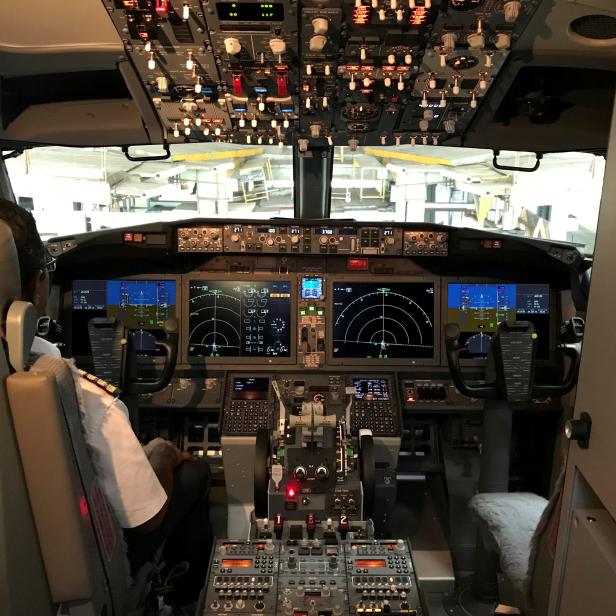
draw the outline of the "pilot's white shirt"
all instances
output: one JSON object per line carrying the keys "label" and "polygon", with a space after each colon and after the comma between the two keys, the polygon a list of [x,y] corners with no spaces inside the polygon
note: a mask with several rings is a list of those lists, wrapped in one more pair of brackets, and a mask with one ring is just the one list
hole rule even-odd
{"label": "pilot's white shirt", "polygon": [[[128,410],[122,402],[93,383],[79,376],[76,370],[71,365],[77,394],[80,406],[86,441],[90,448],[96,473],[102,489],[122,528],[132,528],[147,522],[159,512],[167,500],[167,496],[130,424]],[[35,337],[31,350],[33,354],[60,357],[59,348],[44,339]]]}

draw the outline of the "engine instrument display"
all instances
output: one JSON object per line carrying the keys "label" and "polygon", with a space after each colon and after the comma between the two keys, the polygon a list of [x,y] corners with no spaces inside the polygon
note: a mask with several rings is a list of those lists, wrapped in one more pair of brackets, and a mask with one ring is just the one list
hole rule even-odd
{"label": "engine instrument display", "polygon": [[188,357],[290,357],[291,282],[287,281],[215,281],[193,280],[189,282],[189,322]]}
{"label": "engine instrument display", "polygon": [[323,298],[323,277],[304,277],[301,282],[301,300],[312,299],[318,300]]}
{"label": "engine instrument display", "polygon": [[391,283],[333,282],[333,357],[342,358],[381,359],[399,359],[432,358],[434,354],[434,282]]}
{"label": "engine instrument display", "polygon": [[460,330],[460,343],[466,347],[466,351],[460,357],[465,358],[485,358],[490,348],[493,335],[499,322],[506,320],[521,320],[533,322],[537,336],[537,359],[549,359],[550,347],[550,289],[548,284],[448,283],[447,322],[459,324]]}
{"label": "engine instrument display", "polygon": [[143,355],[157,354],[155,343],[157,335],[164,327],[165,320],[176,317],[176,282],[172,280],[74,280],[72,291],[72,353],[79,356],[92,354],[92,345],[96,345],[103,329],[91,326],[103,320],[107,320],[110,328],[113,322],[130,330],[137,353]]}

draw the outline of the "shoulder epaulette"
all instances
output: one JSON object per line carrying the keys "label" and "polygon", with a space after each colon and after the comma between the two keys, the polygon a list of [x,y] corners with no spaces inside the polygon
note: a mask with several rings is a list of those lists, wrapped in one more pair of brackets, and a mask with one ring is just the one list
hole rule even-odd
{"label": "shoulder epaulette", "polygon": [[90,382],[104,391],[115,397],[119,397],[122,391],[117,387],[96,376],[85,371],[81,369],[78,370],[80,376],[86,380]]}

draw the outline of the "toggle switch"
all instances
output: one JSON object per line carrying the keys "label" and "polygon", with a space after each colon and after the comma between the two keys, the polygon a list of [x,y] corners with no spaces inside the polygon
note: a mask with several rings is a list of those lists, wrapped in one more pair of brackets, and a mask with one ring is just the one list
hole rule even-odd
{"label": "toggle switch", "polygon": [[365,77],[362,82],[363,87],[365,88],[369,88],[372,82],[371,81],[369,77]]}
{"label": "toggle switch", "polygon": [[365,61],[367,57],[366,47],[361,47],[360,50],[360,60]]}
{"label": "toggle switch", "polygon": [[163,76],[160,76],[156,78],[156,85],[159,92],[163,93],[167,93],[169,90],[169,86],[167,77]]}
{"label": "toggle switch", "polygon": [[460,94],[460,76],[458,75],[454,75],[453,79],[452,92],[455,96]]}
{"label": "toggle switch", "polygon": [[349,84],[349,90],[353,91],[356,89],[356,85],[355,76],[354,74],[351,74],[351,76]]}
{"label": "toggle switch", "polygon": [[306,74],[308,75],[312,75],[312,66],[311,64],[307,64],[305,67]]}
{"label": "toggle switch", "polygon": [[411,54],[409,53],[404,56],[404,61],[406,65],[410,65],[413,63],[413,59]]}
{"label": "toggle switch", "polygon": [[384,78],[383,82],[385,87],[390,87],[392,83],[392,81],[390,77],[388,76]]}
{"label": "toggle switch", "polygon": [[475,92],[474,93],[473,91],[472,96],[470,103],[470,107],[473,109],[477,108],[477,100]]}
{"label": "toggle switch", "polygon": [[150,52],[148,61],[147,66],[149,70],[154,70],[156,69],[156,65],[155,56],[154,52]]}
{"label": "toggle switch", "polygon": [[384,9],[380,9],[378,12],[379,20],[381,21],[385,21],[386,17],[386,12]]}
{"label": "toggle switch", "polygon": [[404,18],[404,12],[402,9],[398,9],[397,11],[396,9],[396,19],[398,22],[402,22]]}
{"label": "toggle switch", "polygon": [[397,86],[397,88],[399,91],[403,91],[405,88],[405,83],[404,83],[402,75],[400,75],[399,78]]}
{"label": "toggle switch", "polygon": [[192,71],[194,67],[194,63],[192,51],[188,51],[187,54],[187,58],[186,63],[185,65],[187,70],[191,70]]}
{"label": "toggle switch", "polygon": [[258,122],[256,118],[253,118],[251,121],[251,125],[254,129],[255,128],[258,126]]}
{"label": "toggle switch", "polygon": [[190,7],[188,3],[189,2],[184,2],[182,8],[182,19],[185,21],[189,19],[190,15]]}
{"label": "toggle switch", "polygon": [[286,98],[288,94],[287,83],[287,72],[277,72],[277,92],[279,98]]}
{"label": "toggle switch", "polygon": [[242,90],[242,72],[234,72],[232,75],[232,79],[233,91],[234,95],[238,96],[242,96],[243,91]]}
{"label": "toggle switch", "polygon": [[331,68],[329,64],[325,64],[327,65],[324,65],[324,72],[325,76],[330,76],[331,74]]}
{"label": "toggle switch", "polygon": [[388,64],[392,65],[395,64],[396,60],[395,55],[393,54],[389,54],[387,58]]}

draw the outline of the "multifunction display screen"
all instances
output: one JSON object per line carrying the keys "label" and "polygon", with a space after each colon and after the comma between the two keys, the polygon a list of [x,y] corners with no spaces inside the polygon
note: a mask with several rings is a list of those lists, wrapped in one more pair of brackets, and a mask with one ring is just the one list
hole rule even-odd
{"label": "multifunction display screen", "polygon": [[432,358],[434,354],[434,282],[395,283],[333,282],[333,357],[344,358],[381,359],[401,359]]}
{"label": "multifunction display screen", "polygon": [[[129,329],[138,354],[148,355],[156,352],[155,341],[163,328],[166,320],[176,316],[176,282],[172,280],[74,280],[72,291],[72,355],[85,356],[92,355],[92,345],[96,346],[103,341],[98,339],[109,334],[103,332],[115,331],[114,323]],[[107,328],[99,327],[106,322]]]}
{"label": "multifunction display screen", "polygon": [[287,281],[214,281],[192,280],[189,284],[188,356],[193,357],[290,357],[291,282]]}
{"label": "multifunction display screen", "polygon": [[323,295],[323,278],[319,277],[312,277],[308,278],[302,278],[301,287],[301,300],[312,299],[321,299]]}
{"label": "multifunction display screen", "polygon": [[458,324],[461,332],[460,342],[466,349],[460,358],[485,358],[491,346],[492,337],[499,322],[507,320],[520,320],[533,322],[537,335],[537,359],[549,359],[550,349],[550,289],[548,284],[470,283],[448,283],[447,322]]}
{"label": "multifunction display screen", "polygon": [[233,381],[232,399],[251,400],[264,400],[268,398],[269,386],[269,378],[263,377],[236,377]]}
{"label": "multifunction display screen", "polygon": [[371,401],[369,400],[385,401],[390,399],[388,378],[378,378],[376,379],[354,379],[353,382],[356,392],[354,397],[358,400],[362,400]]}

